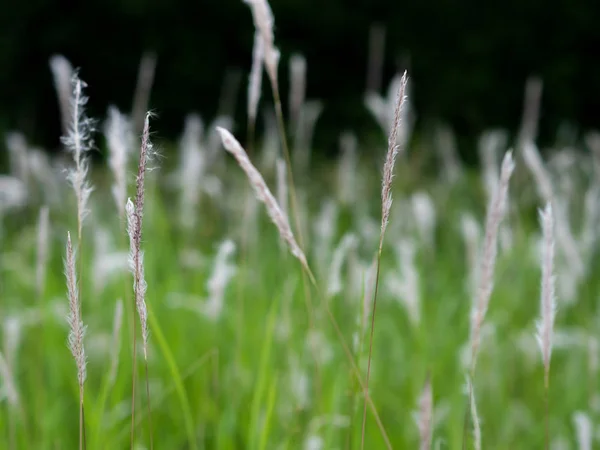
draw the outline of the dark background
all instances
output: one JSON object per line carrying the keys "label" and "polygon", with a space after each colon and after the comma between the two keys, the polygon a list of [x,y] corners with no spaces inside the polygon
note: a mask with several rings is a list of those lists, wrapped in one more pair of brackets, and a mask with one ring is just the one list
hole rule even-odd
{"label": "dark background", "polygon": [[[600,61],[594,52],[600,48],[599,16],[600,2],[592,0],[426,0],[402,1],[380,0],[272,0],[276,41],[283,54],[280,69],[284,102],[287,91],[288,58],[293,51],[305,54],[308,64],[308,97],[322,99],[326,108],[317,128],[317,148],[334,148],[339,131],[350,128],[360,133],[377,128],[362,104],[366,84],[368,35],[373,22],[386,27],[384,89],[394,72],[408,67],[413,86],[413,100],[418,116],[417,130],[443,118],[453,126],[461,138],[474,137],[484,128],[502,126],[515,131],[520,121],[524,82],[532,74],[541,76],[544,82],[541,140],[551,139],[563,119],[585,129],[597,126],[600,94]],[[108,103],[130,111],[140,57],[144,50],[154,50],[159,58],[150,106],[160,115],[154,129],[165,139],[177,137],[182,128],[184,115],[197,110],[207,120],[215,114],[226,73],[237,73],[243,76],[237,103],[238,131],[243,134],[247,75],[251,60],[253,25],[250,10],[241,0],[89,0],[85,1],[13,0],[3,5],[0,17],[0,132],[20,128],[32,142],[51,148],[59,146],[60,122],[48,61],[53,53],[63,53],[80,71],[80,77],[89,84],[89,115],[104,117]],[[271,97],[265,77],[262,106]]]}

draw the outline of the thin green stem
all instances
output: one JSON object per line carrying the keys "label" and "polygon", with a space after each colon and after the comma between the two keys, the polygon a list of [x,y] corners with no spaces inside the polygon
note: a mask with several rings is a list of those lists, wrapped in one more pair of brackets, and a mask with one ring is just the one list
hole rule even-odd
{"label": "thin green stem", "polygon": [[371,325],[369,343],[369,347],[367,367],[367,375],[364,387],[363,387],[365,398],[363,413],[361,437],[361,450],[364,449],[366,426],[367,404],[367,398],[369,398],[369,391],[368,393],[370,377],[374,333],[375,319],[377,300],[378,289],[380,273],[380,265],[383,241],[383,231],[380,238],[379,249],[377,259],[376,277],[375,284],[375,288],[373,300],[373,305],[371,313]]}

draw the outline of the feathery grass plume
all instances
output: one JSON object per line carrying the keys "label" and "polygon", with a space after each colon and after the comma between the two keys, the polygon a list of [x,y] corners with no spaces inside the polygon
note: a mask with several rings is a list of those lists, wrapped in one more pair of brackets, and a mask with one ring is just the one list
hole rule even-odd
{"label": "feathery grass plume", "polygon": [[83,93],[86,84],[80,80],[76,72],[72,79],[73,93],[71,99],[71,118],[68,127],[68,132],[61,139],[67,150],[72,153],[75,168],[68,171],[67,179],[72,186],[76,196],[78,220],[78,239],[81,240],[83,222],[89,211],[87,209],[87,202],[93,189],[87,180],[88,164],[88,159],[86,153],[92,150],[93,144],[92,134],[94,131],[94,121],[89,118],[85,115],[85,109],[88,99]]}
{"label": "feathery grass plume", "polygon": [[420,441],[419,450],[430,450],[431,448],[433,425],[433,393],[431,380],[431,376],[428,375],[419,399],[418,407],[418,411],[415,415],[415,420],[419,430]]}
{"label": "feathery grass plume", "polygon": [[342,268],[347,257],[351,250],[355,249],[358,244],[358,237],[353,233],[347,233],[342,238],[337,246],[333,251],[333,254],[329,271],[329,277],[327,289],[327,296],[332,297],[342,292]]}
{"label": "feathery grass plume", "polygon": [[124,218],[125,214],[125,205],[127,197],[127,160],[133,144],[133,138],[130,124],[126,116],[119,111],[115,106],[110,106],[108,110],[108,119],[105,124],[104,131],[106,138],[109,151],[109,158],[108,162],[114,178],[114,183],[111,189],[113,196],[117,206],[120,218]]}
{"label": "feathery grass plume", "polygon": [[[126,205],[127,229],[130,241],[130,256],[129,262],[134,281],[133,285],[136,308],[140,319],[145,366],[148,415],[150,434],[150,447],[153,448],[153,439],[148,370],[148,335],[147,312],[145,300],[147,285],[144,275],[143,253],[141,249],[143,222],[144,199],[145,193],[145,175],[147,168],[147,164],[153,153],[153,148],[150,139],[150,130],[149,123],[150,113],[147,113],[144,125],[138,169],[136,180],[136,190],[135,205],[129,198]],[[134,331],[133,342],[134,353],[133,357],[134,363],[132,393],[131,445],[133,448],[134,438],[135,412],[135,383],[136,335]]]}
{"label": "feathery grass plume", "polygon": [[198,213],[198,205],[200,201],[200,195],[201,183],[203,178],[205,165],[205,155],[201,144],[204,127],[202,120],[198,114],[189,114],[185,120],[184,130],[179,145],[180,161],[180,165],[177,176],[179,181],[180,195],[179,215],[182,226],[187,230],[191,230],[196,226]]}
{"label": "feathery grass plume", "polygon": [[306,74],[307,66],[305,56],[298,54],[293,54],[290,58],[289,62],[290,78],[289,108],[290,120],[290,126],[292,130],[296,131],[299,125],[300,116],[304,102],[306,91]]}
{"label": "feathery grass plume", "polygon": [[36,271],[36,290],[39,301],[43,294],[45,285],[49,246],[49,209],[47,206],[43,206],[40,210],[38,225],[37,246]]}
{"label": "feathery grass plume", "polygon": [[503,159],[498,188],[488,205],[485,229],[485,234],[480,262],[480,269],[478,273],[478,286],[471,315],[471,378],[474,378],[475,367],[479,348],[481,327],[487,311],[493,287],[494,270],[496,261],[498,240],[498,231],[505,213],[510,178],[515,167],[512,152],[508,150]]}
{"label": "feathery grass plume", "polygon": [[85,448],[84,395],[84,385],[86,378],[86,359],[84,347],[84,339],[86,328],[83,324],[81,310],[81,302],[79,296],[75,264],[75,254],[72,245],[70,232],[67,233],[67,240],[65,266],[65,273],[68,293],[69,307],[69,314],[67,318],[69,324],[70,330],[68,337],[68,345],[76,363],[79,392],[79,446],[80,450]]}
{"label": "feathery grass plume", "polygon": [[268,214],[272,221],[276,226],[281,236],[287,244],[293,256],[297,258],[310,277],[313,277],[309,267],[304,253],[296,241],[286,216],[272,194],[258,170],[256,169],[249,159],[245,151],[232,134],[227,130],[218,126],[217,129],[221,136],[224,148],[233,155],[242,169],[246,174],[259,200],[264,203]]}
{"label": "feathery grass plume", "polygon": [[543,239],[541,265],[542,269],[541,296],[541,318],[537,325],[537,339],[542,355],[545,371],[546,384],[547,384],[551,357],[553,328],[556,310],[554,266],[554,226],[553,211],[550,203],[548,203],[544,210],[540,212],[540,222],[542,229]]}
{"label": "feathery grass plume", "polygon": [[357,174],[358,164],[358,141],[355,134],[349,131],[345,131],[339,137],[340,156],[337,173],[337,182],[338,198],[343,205],[350,205],[355,201],[356,195],[358,178]]}
{"label": "feathery grass plume", "polygon": [[148,51],[143,54],[140,62],[137,81],[134,94],[131,117],[134,135],[139,135],[143,128],[144,122],[149,103],[151,91],[154,80],[157,60],[157,56],[154,52]]}
{"label": "feathery grass plume", "polygon": [[434,246],[436,223],[436,209],[433,201],[427,192],[420,191],[412,195],[410,200],[417,228],[417,232],[422,240],[430,247]]}
{"label": "feathery grass plume", "polygon": [[585,268],[576,242],[571,230],[565,208],[560,199],[554,195],[551,178],[543,162],[536,145],[531,141],[525,141],[522,145],[523,157],[526,165],[533,175],[539,195],[545,202],[553,204],[555,223],[557,230],[556,238],[561,249],[568,260],[570,268],[578,279],[584,274]]}
{"label": "feathery grass plume", "polygon": [[208,298],[203,307],[204,316],[212,320],[216,320],[221,316],[223,309],[225,297],[225,291],[229,282],[235,274],[236,270],[236,266],[230,262],[230,258],[234,255],[236,248],[235,244],[232,240],[226,239],[220,244],[214,260],[212,274],[207,282]]}
{"label": "feathery grass plume", "polygon": [[369,39],[368,46],[369,50],[368,55],[367,78],[366,89],[366,93],[375,93],[379,92],[381,85],[383,67],[385,56],[385,42],[386,28],[380,24],[372,24],[369,31]]}
{"label": "feathery grass plume", "polygon": [[302,106],[299,115],[298,123],[295,130],[294,141],[294,153],[293,158],[294,166],[299,167],[299,171],[304,174],[307,172],[311,161],[312,153],[312,142],[317,121],[323,110],[323,103],[317,100],[308,100]]}
{"label": "feathery grass plume", "polygon": [[435,138],[437,145],[438,154],[443,167],[442,170],[447,182],[453,184],[461,178],[463,172],[463,168],[459,157],[455,135],[451,127],[447,125],[440,125],[435,128]]}
{"label": "feathery grass plume", "polygon": [[28,183],[29,168],[28,147],[27,142],[23,134],[18,132],[8,132],[5,137],[6,146],[9,153],[9,157],[10,173],[17,178],[26,184]]}
{"label": "feathery grass plume", "polygon": [[537,339],[541,351],[544,368],[544,381],[546,412],[546,449],[549,449],[549,411],[548,407],[549,395],[549,381],[550,363],[553,340],[553,330],[556,308],[554,270],[554,222],[551,204],[547,203],[545,209],[539,212],[543,238],[541,264],[542,269],[541,292],[541,300],[540,304],[541,314],[541,318],[537,325]]}
{"label": "feathery grass plume", "polygon": [[280,55],[279,51],[274,45],[274,36],[273,31],[274,19],[271,9],[267,0],[244,0],[245,3],[248,4],[252,11],[255,28],[260,34],[263,42],[263,61],[268,75],[272,84],[278,88],[278,82],[277,71]]}
{"label": "feathery grass plume", "polygon": [[367,374],[364,386],[364,393],[365,397],[362,422],[361,449],[364,449],[365,440],[366,424],[367,402],[371,369],[372,352],[378,287],[379,283],[380,264],[385,232],[388,224],[392,201],[392,184],[395,161],[399,150],[398,143],[398,133],[401,126],[402,110],[404,104],[406,100],[405,91],[407,80],[407,73],[405,72],[402,76],[397,95],[396,106],[394,117],[394,122],[388,140],[388,150],[385,163],[382,184],[382,197],[381,228],[377,258],[377,266],[375,280],[375,285],[373,299],[373,305],[371,313],[371,327],[369,341],[369,346],[367,368]]}
{"label": "feathery grass plume", "polygon": [[[303,241],[302,230],[295,189],[290,152],[287,140],[277,73],[280,56],[278,49],[274,45],[274,36],[273,32],[274,20],[272,12],[267,0],[243,0],[251,9],[255,28],[260,34],[262,38],[264,51],[263,56],[266,71],[269,77],[274,101],[277,121],[277,126],[287,167],[291,203],[290,205],[300,246],[304,246]],[[305,290],[307,304],[309,307],[310,323],[312,324],[312,309],[308,291]]]}
{"label": "feathery grass plume", "polygon": [[72,105],[71,101],[72,89],[72,80],[74,73],[71,63],[62,55],[53,55],[49,61],[50,68],[53,76],[61,117],[61,122],[63,135],[68,135],[72,120]]}
{"label": "feathery grass plume", "polygon": [[252,63],[251,70],[249,77],[248,88],[248,103],[247,107],[248,121],[248,140],[247,147],[253,148],[258,106],[260,101],[262,86],[263,71],[264,51],[264,41],[258,29],[255,33],[254,40]]}
{"label": "feathery grass plume", "polygon": [[402,81],[399,87],[394,116],[394,122],[389,136],[388,145],[388,150],[384,166],[384,170],[382,184],[382,212],[381,235],[379,247],[379,252],[381,252],[383,243],[383,238],[388,224],[392,201],[392,195],[391,191],[395,161],[399,150],[397,143],[402,113],[402,108],[406,99],[405,94],[405,89],[407,81],[407,74],[406,71],[402,77]]}
{"label": "feathery grass plume", "polygon": [[33,148],[28,151],[28,167],[31,178],[36,184],[36,188],[40,191],[44,202],[52,205],[57,204],[61,201],[62,176],[59,177],[58,170],[52,164],[50,158],[46,152],[38,148]]}

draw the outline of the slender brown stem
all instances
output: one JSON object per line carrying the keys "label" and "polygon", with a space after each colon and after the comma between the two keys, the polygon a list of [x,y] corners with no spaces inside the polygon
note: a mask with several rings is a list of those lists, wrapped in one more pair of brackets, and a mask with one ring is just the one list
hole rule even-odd
{"label": "slender brown stem", "polygon": [[368,393],[371,369],[372,353],[374,333],[375,318],[377,299],[380,270],[380,265],[383,240],[383,232],[380,240],[377,261],[375,288],[373,300],[373,305],[371,313],[371,326],[369,343],[369,347],[367,367],[367,375],[365,384],[363,388],[365,397],[365,401],[363,411],[363,415],[361,437],[361,449],[364,449],[366,426],[367,404],[367,398],[369,398],[369,393]]}
{"label": "slender brown stem", "polygon": [[545,385],[545,450],[549,450],[550,446],[550,442],[549,419],[549,371],[545,369],[544,387]]}
{"label": "slender brown stem", "polygon": [[[362,380],[361,373],[355,361],[351,351],[346,342],[343,334],[332,312],[326,299],[321,294],[321,301],[325,306],[325,310],[328,317],[329,321],[333,327],[335,332],[347,358],[353,373],[362,390],[365,391],[365,384]],[[386,432],[380,417],[374,404],[367,390],[366,392],[366,400],[378,426],[388,450],[392,450],[391,442]],[[317,283],[309,268],[308,267],[307,273],[313,287],[319,292]]]}
{"label": "slender brown stem", "polygon": [[[136,401],[135,392],[136,381],[137,363],[137,344],[136,327],[136,323],[134,319],[133,328],[133,339],[132,374],[132,386],[131,415],[131,431],[130,433],[131,449],[134,450],[135,432],[134,434],[135,426],[135,399]],[[133,317],[135,317],[136,311],[136,306],[134,301],[133,303]]]}
{"label": "slender brown stem", "polygon": [[149,379],[148,362],[146,358],[145,363],[146,385],[147,404],[148,414],[148,419],[150,438],[150,450],[153,450],[153,431],[152,422],[151,405],[151,401],[149,385]]}
{"label": "slender brown stem", "polygon": [[[299,215],[297,199],[289,149],[286,134],[282,107],[277,80],[271,78],[271,84],[274,101],[279,132],[286,164],[290,192],[291,210],[294,217],[294,222],[300,248],[305,249],[302,229]],[[309,331],[313,330],[315,326],[314,309],[311,296],[310,289],[308,289],[304,275],[306,273],[309,277],[311,284],[316,285],[316,280],[309,268],[307,271],[303,271],[303,283],[305,296],[305,300],[308,316],[308,323]],[[316,356],[316,349],[311,344],[317,379],[316,385],[317,397],[319,397],[320,392],[320,372],[318,360]]]}

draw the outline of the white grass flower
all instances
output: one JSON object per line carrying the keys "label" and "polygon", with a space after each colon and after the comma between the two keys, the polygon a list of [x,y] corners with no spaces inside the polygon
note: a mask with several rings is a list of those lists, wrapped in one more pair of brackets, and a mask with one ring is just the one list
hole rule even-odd
{"label": "white grass flower", "polygon": [[449,126],[441,125],[436,128],[435,135],[439,157],[442,163],[443,172],[447,182],[452,184],[458,181],[462,177],[463,170],[457,148],[456,139],[453,131]]}
{"label": "white grass flower", "polygon": [[204,126],[200,116],[196,114],[191,114],[186,117],[184,131],[180,143],[180,165],[178,173],[179,186],[180,190],[180,206],[179,211],[181,223],[185,229],[191,230],[196,226],[198,213],[198,205],[200,201],[200,192],[204,174],[206,162],[206,156],[201,143]]}
{"label": "white grass flower", "polygon": [[352,233],[348,233],[343,236],[338,245],[334,250],[333,253],[331,264],[329,271],[329,279],[327,289],[327,296],[330,297],[337,295],[342,292],[342,268],[347,257],[350,252],[358,246],[358,239],[356,235]]}
{"label": "white grass flower", "polygon": [[27,184],[29,173],[28,146],[25,138],[23,134],[18,132],[11,132],[6,134],[6,146],[9,152],[10,174]]}
{"label": "white grass flower", "polygon": [[134,278],[134,287],[135,303],[141,323],[144,354],[145,358],[147,357],[147,342],[148,338],[147,317],[147,310],[145,300],[145,296],[147,289],[147,285],[144,274],[143,253],[140,248],[141,242],[141,226],[138,218],[141,213],[137,212],[135,206],[129,198],[126,205],[127,227],[130,243],[129,266]]}
{"label": "white grass flower", "polygon": [[128,156],[131,152],[133,143],[133,137],[131,127],[127,117],[123,114],[115,107],[111,106],[108,110],[108,119],[105,125],[104,132],[106,138],[109,151],[109,157],[108,162],[114,178],[114,182],[111,188],[112,194],[118,209],[120,218],[124,218],[125,214],[125,205],[127,197],[127,168]]}
{"label": "white grass flower", "polygon": [[148,353],[148,339],[147,310],[145,301],[145,297],[147,289],[144,273],[143,253],[141,249],[143,222],[145,187],[144,183],[147,164],[153,152],[152,144],[150,141],[149,114],[147,114],[145,120],[138,169],[138,173],[136,179],[136,190],[135,205],[129,198],[126,205],[127,229],[130,241],[130,254],[129,261],[130,269],[133,275],[134,281],[133,285],[135,298],[135,303],[141,323],[144,357],[147,361]]}
{"label": "white grass flower", "polygon": [[396,157],[398,153],[398,135],[402,114],[402,108],[405,102],[405,89],[407,81],[407,75],[405,71],[401,81],[397,96],[396,109],[394,115],[394,121],[391,130],[388,142],[388,150],[384,167],[382,186],[382,210],[381,237],[379,247],[381,253],[385,231],[387,227],[392,203],[392,195],[391,191],[394,168]]}
{"label": "white grass flower", "polygon": [[556,309],[554,265],[554,224],[552,208],[549,202],[545,209],[540,212],[540,220],[543,236],[542,256],[541,263],[542,270],[541,293],[541,318],[537,325],[537,339],[542,355],[545,371],[545,383],[547,386],[549,373],[552,348],[553,329]]}
{"label": "white grass flower", "polygon": [[85,115],[85,109],[88,99],[83,93],[86,84],[80,80],[77,74],[74,74],[72,80],[73,92],[71,100],[71,118],[69,125],[67,134],[62,137],[62,141],[65,147],[72,155],[75,167],[68,172],[67,179],[70,183],[75,193],[77,202],[78,226],[78,236],[81,240],[83,222],[88,213],[87,204],[90,195],[93,189],[87,180],[88,166],[88,162],[87,153],[92,150],[93,146],[92,134],[94,131],[94,122]]}
{"label": "white grass flower", "polygon": [[50,59],[49,64],[53,77],[59,105],[61,117],[61,122],[64,136],[68,134],[70,128],[72,113],[72,105],[71,101],[72,87],[71,81],[73,77],[73,69],[71,64],[63,55],[53,55]]}
{"label": "white grass flower", "polygon": [[289,246],[291,252],[300,262],[306,271],[311,273],[304,253],[297,243],[294,236],[285,213],[283,212],[267,186],[262,176],[250,161],[245,151],[232,134],[224,128],[218,127],[217,129],[221,136],[224,148],[233,155],[247,176],[259,200],[264,203],[268,214],[271,219],[276,226],[281,236]]}
{"label": "white grass flower", "polygon": [[338,195],[340,202],[344,205],[349,205],[353,204],[356,198],[358,175],[358,141],[355,135],[349,131],[345,131],[340,136],[340,147],[341,153],[338,165],[337,175],[338,191]]}
{"label": "white grass flower", "polygon": [[429,246],[433,246],[434,242],[436,222],[436,209],[432,199],[426,192],[418,192],[412,195],[411,200],[412,208],[417,226],[417,231],[424,242]]}
{"label": "white grass flower", "polygon": [[225,292],[226,288],[236,272],[236,266],[231,263],[231,259],[235,253],[235,245],[233,241],[227,239],[220,244],[215,258],[213,264],[213,271],[207,283],[207,288],[209,296],[203,307],[204,315],[210,319],[215,320],[220,317],[223,309]]}
{"label": "white grass flower", "polygon": [[17,178],[10,176],[0,175],[0,215],[9,210],[14,208],[18,208],[25,205],[28,196],[25,184]]}
{"label": "white grass flower", "polygon": [[497,252],[498,230],[504,216],[510,178],[514,169],[514,162],[510,151],[505,154],[501,168],[500,182],[498,188],[488,206],[485,229],[485,234],[480,262],[480,270],[478,274],[478,286],[471,316],[471,340],[472,356],[471,360],[472,368],[470,372],[474,373],[480,342],[480,335],[481,327],[487,311],[493,287],[493,281]]}
{"label": "white grass flower", "polygon": [[245,3],[248,4],[252,11],[255,28],[260,34],[263,42],[264,53],[263,58],[266,70],[273,85],[277,87],[277,70],[280,58],[280,54],[274,43],[274,32],[273,34],[274,20],[271,9],[267,0],[244,0]]}
{"label": "white grass flower", "polygon": [[75,254],[72,245],[70,233],[67,236],[67,241],[65,265],[65,271],[68,293],[69,307],[68,322],[70,329],[68,339],[69,348],[75,360],[77,368],[78,381],[80,392],[80,402],[83,403],[83,388],[86,377],[86,359],[84,347],[84,339],[86,328],[83,324],[81,313],[81,301],[79,297],[78,285],[75,266]]}
{"label": "white grass flower", "polygon": [[306,76],[307,66],[305,56],[298,54],[293,54],[290,58],[289,62],[290,78],[289,109],[290,107],[290,124],[292,129],[296,130],[298,127],[301,112],[303,107],[306,94]]}
{"label": "white grass flower", "polygon": [[557,231],[556,237],[559,246],[566,257],[571,268],[578,280],[585,271],[585,270],[578,247],[572,233],[565,207],[561,201],[561,199],[556,197],[553,191],[551,178],[534,143],[530,141],[525,141],[522,146],[523,157],[526,164],[533,176],[540,197],[547,203],[552,203]]}
{"label": "white grass flower", "polygon": [[295,132],[294,139],[294,148],[293,159],[294,165],[300,168],[300,171],[306,171],[310,164],[312,156],[312,143],[316,124],[323,110],[323,104],[317,100],[311,100],[304,102],[300,110],[298,122]]}
{"label": "white grass flower", "polygon": [[260,101],[262,86],[263,71],[264,51],[264,41],[259,31],[255,32],[254,40],[252,64],[248,85],[248,108],[247,112],[249,120],[253,124],[256,122],[258,107]]}

